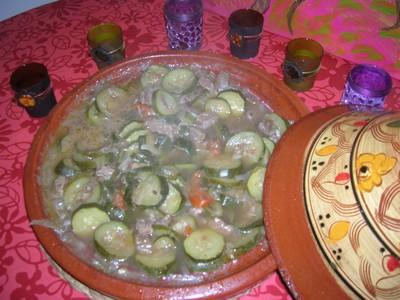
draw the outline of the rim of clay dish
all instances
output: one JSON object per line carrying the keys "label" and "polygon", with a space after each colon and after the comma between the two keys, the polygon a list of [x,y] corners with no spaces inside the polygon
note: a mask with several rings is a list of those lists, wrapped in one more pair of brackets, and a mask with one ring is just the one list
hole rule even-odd
{"label": "rim of clay dish", "polygon": [[[190,52],[171,51],[138,56],[105,68],[81,83],[69,93],[65,95],[42,125],[35,137],[30,150],[25,168],[24,179],[24,192],[26,209],[30,220],[37,220],[46,219],[41,190],[37,182],[37,174],[41,163],[43,150],[51,136],[56,130],[71,105],[77,99],[77,95],[83,94],[90,87],[100,80],[104,80],[129,69],[138,74],[140,66],[151,64],[196,64],[211,70],[217,70],[222,67],[241,83],[261,98],[277,113],[290,120],[297,120],[308,112],[305,106],[292,91],[287,88],[284,84],[255,66],[237,59],[226,56],[201,52]],[[240,257],[236,263],[228,265],[222,273],[211,276],[205,283],[177,287],[169,286],[152,286],[131,282],[110,276],[98,270],[76,257],[59,239],[51,229],[35,225],[33,229],[39,240],[51,258],[64,270],[76,279],[90,288],[106,295],[123,299],[131,298],[138,299],[171,298],[200,299],[219,299],[234,296],[250,288],[263,280],[276,269],[276,264],[269,250],[265,251],[260,245]]]}
{"label": "rim of clay dish", "polygon": [[[310,142],[317,131],[334,118],[349,111],[346,106],[337,106],[311,113],[289,128],[276,147],[273,154],[267,170],[265,182],[273,182],[268,188],[264,185],[264,217],[268,240],[270,241],[270,247],[279,269],[286,284],[295,296],[304,299],[350,299],[355,298],[342,283],[335,277],[318,247],[308,221],[303,192],[303,180],[306,152]],[[274,180],[274,177],[286,179],[284,180]]]}

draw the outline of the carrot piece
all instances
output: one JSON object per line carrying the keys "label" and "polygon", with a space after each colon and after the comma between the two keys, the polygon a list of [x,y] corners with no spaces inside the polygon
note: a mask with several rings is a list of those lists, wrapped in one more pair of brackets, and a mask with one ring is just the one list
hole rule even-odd
{"label": "carrot piece", "polygon": [[195,191],[191,191],[193,192],[189,193],[189,199],[192,205],[197,208],[204,208],[209,206],[214,200],[207,192],[199,190]]}
{"label": "carrot piece", "polygon": [[135,103],[133,106],[133,108],[137,110],[142,117],[145,118],[152,116],[155,114],[151,106],[146,104],[140,103]]}
{"label": "carrot piece", "polygon": [[193,229],[190,225],[186,225],[188,226],[185,226],[183,233],[185,236],[189,236],[193,231]]}
{"label": "carrot piece", "polygon": [[121,209],[126,210],[127,208],[127,206],[125,200],[124,195],[122,191],[117,191],[114,196],[112,200],[113,205]]}
{"label": "carrot piece", "polygon": [[214,200],[207,192],[202,190],[201,187],[201,179],[203,175],[201,171],[200,170],[193,172],[189,193],[189,199],[193,207],[200,208],[204,208],[209,206]]}

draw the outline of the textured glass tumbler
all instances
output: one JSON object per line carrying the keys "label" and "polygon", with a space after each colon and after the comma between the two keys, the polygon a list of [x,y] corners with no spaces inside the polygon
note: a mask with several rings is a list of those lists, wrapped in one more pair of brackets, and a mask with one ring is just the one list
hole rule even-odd
{"label": "textured glass tumbler", "polygon": [[50,78],[47,69],[43,64],[37,63],[30,63],[18,67],[12,74],[10,80],[10,84],[15,94],[15,99],[18,105],[24,108],[31,117],[37,117],[37,118],[46,116],[57,103],[55,97]]}
{"label": "textured glass tumbler", "polygon": [[165,25],[168,38],[169,46],[171,49],[180,50],[196,50],[200,48],[202,40],[203,20],[203,6],[201,0],[166,0],[164,7],[164,13]]}
{"label": "textured glass tumbler", "polygon": [[103,23],[95,26],[90,29],[87,35],[87,39],[88,41],[90,54],[93,59],[98,67],[100,69],[121,60],[125,58],[125,45],[124,45],[122,29],[116,24],[112,23]]}
{"label": "textured glass tumbler", "polygon": [[382,110],[384,105],[384,98],[390,91],[392,87],[392,80],[389,74],[384,70],[371,65],[358,65],[351,70],[346,81],[343,94],[341,100],[341,104],[350,105],[353,110]]}

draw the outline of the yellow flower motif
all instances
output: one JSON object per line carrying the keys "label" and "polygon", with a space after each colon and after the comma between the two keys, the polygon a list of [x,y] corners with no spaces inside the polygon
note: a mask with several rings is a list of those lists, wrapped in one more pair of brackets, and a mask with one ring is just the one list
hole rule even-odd
{"label": "yellow flower motif", "polygon": [[376,155],[368,153],[364,153],[357,158],[356,165],[357,174],[358,186],[361,191],[368,192],[372,191],[374,186],[380,186],[382,183],[382,176],[390,172],[398,161],[395,157],[388,157],[384,154],[381,153]]}

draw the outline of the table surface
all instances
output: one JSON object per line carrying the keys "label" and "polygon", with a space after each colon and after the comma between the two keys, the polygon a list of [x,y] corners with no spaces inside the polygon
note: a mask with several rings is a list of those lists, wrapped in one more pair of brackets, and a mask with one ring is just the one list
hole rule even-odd
{"label": "table surface", "polygon": [[[0,23],[0,273],[0,299],[86,299],[87,297],[74,289],[69,283],[59,277],[42,252],[29,224],[24,205],[22,181],[24,165],[32,140],[42,120],[30,118],[23,109],[13,103],[13,94],[9,85],[10,74],[19,65],[33,61],[45,64],[49,71],[57,99],[61,99],[63,95],[81,81],[98,71],[88,54],[86,34],[90,27],[100,22],[109,21],[118,23],[123,28],[127,57],[150,52],[167,50],[168,46],[163,21],[161,0],[85,0],[61,0],[56,2],[21,14]],[[353,64],[330,54],[325,54],[315,85],[311,90],[297,95],[310,110],[314,111],[339,102],[346,77]],[[281,67],[284,56],[284,48],[288,39],[269,33],[265,27],[258,56],[249,61],[282,80]],[[204,35],[201,50],[229,55],[229,44],[227,38],[228,27],[226,18],[205,10],[204,17]],[[278,275],[275,273],[239,299],[243,300],[270,299],[291,299]],[[393,91],[386,99],[386,108],[399,110],[400,83],[394,79]]]}

